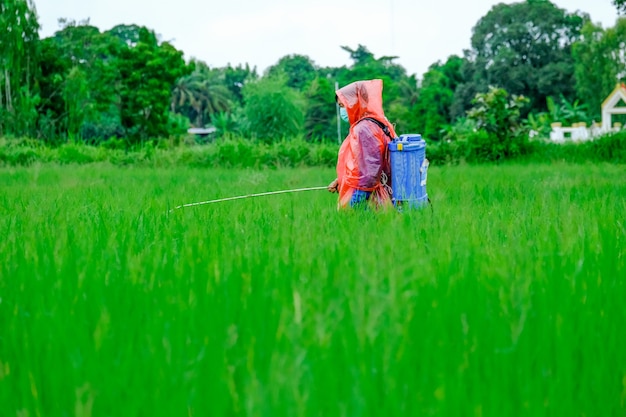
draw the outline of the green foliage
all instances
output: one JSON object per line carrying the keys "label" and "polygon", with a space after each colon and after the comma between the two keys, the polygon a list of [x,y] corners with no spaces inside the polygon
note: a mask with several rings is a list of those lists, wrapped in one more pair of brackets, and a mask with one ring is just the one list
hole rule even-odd
{"label": "green foliage", "polygon": [[330,80],[319,77],[311,82],[305,93],[306,100],[308,104],[304,122],[305,138],[310,141],[327,140],[337,143],[337,113],[335,99],[335,89]]}
{"label": "green foliage", "polygon": [[119,83],[120,117],[122,125],[132,143],[142,142],[152,138],[167,137],[169,133],[168,128],[168,114],[173,87],[177,79],[185,75],[190,69],[181,58],[183,54],[167,42],[159,43],[154,32],[144,28],[118,26],[109,31],[128,42],[119,44],[120,50],[117,59],[117,66],[120,76]]}
{"label": "green foliage", "polygon": [[384,84],[383,97],[385,103],[390,104],[396,99],[401,99],[398,88],[398,84],[403,80],[407,78],[406,71],[403,67],[393,61],[398,58],[394,56],[383,56],[379,58],[375,58],[373,53],[368,50],[365,46],[359,44],[356,51],[344,45],[341,48],[348,52],[354,64],[348,68],[342,68],[337,75],[337,79],[340,87],[359,80],[374,79],[382,79]]}
{"label": "green foliage", "polygon": [[454,102],[455,90],[463,81],[463,77],[461,73],[461,68],[463,64],[463,59],[456,56],[451,56],[444,64],[438,63],[431,65],[429,69],[425,74],[419,90],[419,97],[413,111],[415,115],[416,123],[418,131],[426,138],[433,140],[440,140],[445,133],[446,127],[452,124],[451,108]]}
{"label": "green foliage", "polygon": [[394,123],[396,131],[400,134],[403,133],[417,133],[421,132],[417,118],[415,116],[416,111],[415,108],[418,103],[418,82],[414,75],[407,77],[402,77],[396,84],[397,97],[389,97],[384,104],[386,117]]}
{"label": "green foliage", "polygon": [[115,165],[128,165],[169,167],[190,166],[207,168],[212,167],[268,168],[310,166],[335,167],[339,145],[335,143],[311,143],[300,139],[282,140],[271,143],[247,140],[233,135],[205,145],[185,146],[173,144],[164,140],[156,142],[156,147],[151,140],[142,146],[132,146],[127,140],[114,138],[104,141],[98,146],[91,146],[76,142],[68,142],[55,147],[43,146],[40,142],[25,139],[15,140],[0,139],[0,166],[25,166],[37,163],[84,164],[94,162],[108,162]]}
{"label": "green foliage", "polygon": [[[175,140],[178,144],[183,137],[187,135],[187,131],[191,126],[187,118],[179,114],[169,112],[168,115],[168,129],[167,129],[170,134],[169,138]],[[165,141],[160,141],[157,143],[165,143]]]}
{"label": "green foliage", "polygon": [[95,144],[99,144],[112,138],[125,138],[125,132],[121,124],[120,116],[116,108],[113,108],[105,112],[93,112],[92,117],[83,123],[81,130],[81,137],[86,143]]}
{"label": "green foliage", "polygon": [[467,159],[472,162],[477,161],[497,161],[518,156],[524,152],[524,147],[527,137],[522,127],[520,118],[521,110],[528,101],[525,97],[515,96],[510,97],[506,90],[499,88],[491,87],[487,93],[477,95],[473,102],[474,106],[468,113],[468,119],[473,120],[476,124],[478,131],[468,139]]}
{"label": "green foliage", "polygon": [[589,149],[582,152],[588,153],[591,160],[624,164],[626,163],[626,131],[621,131],[619,132],[605,135],[602,137],[595,140],[586,142],[585,146]]}
{"label": "green foliage", "polygon": [[66,105],[67,121],[67,131],[70,138],[78,138],[89,108],[90,99],[89,94],[89,90],[85,74],[79,67],[73,67],[68,74],[62,93]]}
{"label": "green foliage", "polygon": [[551,96],[546,99],[548,112],[540,112],[536,114],[530,113],[527,119],[524,123],[528,130],[535,131],[540,138],[548,138],[552,128],[551,123],[561,123],[565,126],[570,126],[574,123],[578,123],[583,122],[589,125],[594,121],[589,115],[588,107],[586,104],[582,104],[577,100],[571,104],[565,97],[561,96],[559,105]]}
{"label": "green foliage", "polygon": [[[268,142],[301,135],[309,141],[336,140],[337,130],[334,97],[335,82],[341,87],[355,80],[379,78],[384,82],[383,98],[386,115],[400,133],[420,133],[430,141],[445,140],[453,130],[457,119],[463,119],[477,93],[485,93],[490,85],[530,98],[530,105],[521,110],[522,117],[528,115],[527,126],[546,134],[552,121],[589,121],[598,119],[599,104],[626,72],[626,61],[621,50],[626,38],[626,19],[619,20],[614,28],[605,30],[590,23],[588,15],[578,12],[570,14],[548,1],[530,0],[494,6],[474,27],[472,46],[463,59],[453,55],[445,61],[432,64],[420,80],[414,75],[408,75],[395,56],[376,57],[365,45],[340,47],[349,54],[351,66],[320,68],[307,56],[292,54],[284,56],[261,77],[247,64],[214,69],[196,59],[185,63],[182,53],[166,42],[160,42],[152,30],[134,24],[119,25],[103,33],[87,21],[79,22],[63,20],[64,27],[51,37],[39,41],[37,20],[31,0],[16,0],[2,4],[1,23],[9,29],[0,38],[0,120],[0,134],[37,137],[51,144],[60,144],[72,137],[95,145],[119,137],[129,146],[163,137],[178,141],[188,119],[193,126],[216,125],[218,137],[242,136],[257,137]],[[470,142],[453,139],[458,152]],[[500,134],[492,132],[488,135],[495,141]],[[271,86],[278,87],[278,94],[272,94]],[[506,145],[498,154],[508,153]],[[551,100],[560,100],[560,104],[551,105]],[[473,142],[485,142],[480,137]]]}
{"label": "green foliage", "polygon": [[[150,141],[143,146],[133,146],[124,139],[112,137],[96,146],[90,146],[74,142],[65,143],[55,147],[44,146],[39,141],[27,139],[0,139],[0,166],[25,166],[37,163],[73,163],[80,164],[103,161],[116,165],[158,166],[165,167],[191,166],[202,167],[280,167],[313,166],[335,167],[339,145],[331,141],[318,143],[307,142],[301,139],[282,140],[270,144],[258,141],[253,141],[231,134],[205,145],[185,146],[175,137],[157,142],[154,147]],[[558,144],[534,140],[530,142],[525,139],[515,138],[517,153],[508,155],[500,144],[487,131],[475,131],[472,120],[463,120],[451,127],[442,141],[427,141],[426,155],[433,166],[454,165],[464,163],[502,162],[503,158],[541,162],[552,161],[583,162],[608,162],[626,164],[626,133],[622,132],[604,136],[588,142]]]}
{"label": "green foliage", "polygon": [[211,119],[212,126],[216,128],[218,137],[222,137],[237,134],[241,132],[245,132],[247,130],[246,123],[242,114],[244,112],[240,107],[237,111],[229,113],[224,112],[214,113]]}
{"label": "green foliage", "polygon": [[578,142],[569,142],[561,144],[557,143],[541,141],[531,141],[531,150],[524,159],[539,162],[553,161],[558,162],[565,161],[575,163],[599,163],[607,162],[621,164],[626,164],[626,132],[622,131],[621,132],[609,134],[596,138],[592,141]]}
{"label": "green foliage", "polygon": [[7,140],[0,138],[0,165],[17,166],[28,166],[41,158],[42,150],[40,144],[33,140],[24,138]]}
{"label": "green foliage", "polygon": [[471,41],[472,49],[468,56],[474,60],[472,82],[474,91],[482,93],[491,85],[504,89],[512,94],[523,95],[530,99],[529,111],[544,111],[545,97],[563,94],[569,101],[573,100],[575,92],[574,63],[571,53],[572,44],[579,38],[582,25],[589,20],[588,15],[576,13],[570,14],[548,1],[527,0],[511,4],[500,3],[494,6],[474,27]]}
{"label": "green foliage", "polygon": [[463,152],[465,148],[463,146],[465,142],[446,140],[440,140],[442,141],[427,142],[426,156],[432,166],[437,166],[458,165],[464,158]]}
{"label": "green foliage", "polygon": [[529,102],[525,97],[513,95],[510,99],[508,93],[503,89],[494,87],[490,87],[488,93],[478,94],[473,102],[474,106],[468,114],[469,119],[475,121],[477,128],[494,134],[503,141],[513,133],[517,133],[520,128],[520,115],[522,107]]}
{"label": "green foliage", "polygon": [[223,72],[224,83],[234,97],[239,105],[243,105],[243,88],[246,83],[253,82],[259,78],[259,77],[256,71],[256,66],[251,69],[248,64],[233,67],[229,64],[227,67],[221,69]]}
{"label": "green foliage", "polygon": [[46,116],[39,121],[39,136],[52,143],[65,141],[68,136],[80,137],[92,143],[97,143],[112,136],[121,136],[125,134],[120,119],[119,98],[115,88],[118,84],[119,72],[115,63],[115,57],[118,50],[119,40],[107,33],[101,33],[98,28],[91,26],[86,22],[66,22],[64,28],[56,32],[53,37],[44,39],[39,43],[40,65],[41,77],[39,83],[43,99],[39,108],[40,113]]}
{"label": "green foliage", "polygon": [[[477,133],[477,123],[473,120],[466,117],[459,119],[453,124],[445,128],[445,133],[441,141],[429,141],[427,149],[427,158],[435,165],[455,165],[461,162],[466,162],[466,156],[470,142]],[[487,162],[475,160],[471,162]]]}
{"label": "green foliage", "polygon": [[573,45],[573,56],[575,60],[576,80],[576,90],[580,99],[588,105],[592,117],[599,118],[601,113],[601,104],[618,83],[626,81],[626,58],[623,53],[623,48],[626,41],[626,19],[622,18],[617,20],[615,27],[604,29],[589,22],[583,27],[581,39]]}
{"label": "green foliage", "polygon": [[280,58],[277,64],[270,67],[267,71],[267,76],[274,78],[277,77],[286,77],[286,85],[294,89],[301,91],[305,90],[309,83],[315,79],[317,69],[313,61],[307,56],[295,54]]}
{"label": "green foliage", "polygon": [[[349,53],[350,57],[353,61],[353,65],[349,67],[349,72],[344,72],[343,79],[339,79],[345,84],[354,81],[366,79],[380,78],[398,83],[402,78],[407,76],[406,71],[402,66],[394,62],[399,57],[395,56],[384,56],[377,58],[363,45],[359,44],[356,50],[346,46],[340,47]],[[393,93],[394,84],[390,82],[388,88],[388,93]]]}
{"label": "green foliage", "polygon": [[589,117],[588,110],[588,106],[585,104],[581,104],[579,100],[575,100],[573,103],[568,101],[565,97],[561,96],[560,99],[560,105],[557,107],[551,97],[548,97],[548,108],[552,117],[555,122],[561,122],[564,124],[570,125],[574,123],[581,122],[589,123],[593,120]]}
{"label": "green foliage", "polygon": [[479,130],[468,137],[465,149],[465,158],[469,163],[486,162],[493,162],[504,161],[510,154],[505,144],[501,142],[495,134],[483,130]]}
{"label": "green foliage", "polygon": [[177,80],[173,90],[171,107],[172,111],[185,115],[196,127],[204,127],[214,114],[229,111],[232,105],[233,97],[225,82],[223,71],[217,70],[212,70],[205,64],[201,62],[193,63],[194,70],[191,74],[181,77]]}
{"label": "green foliage", "polygon": [[9,134],[18,136],[25,135],[35,136],[36,118],[37,114],[35,109],[40,99],[37,93],[36,70],[38,59],[36,50],[39,39],[38,33],[39,27],[35,8],[32,0],[3,0],[0,4],[0,87],[0,135]]}
{"label": "green foliage", "polygon": [[302,134],[304,122],[305,106],[302,94],[286,85],[286,81],[282,78],[265,78],[256,82],[246,84],[243,91],[244,97],[244,112],[248,123],[249,133],[260,140],[270,143],[284,138],[297,136]]}

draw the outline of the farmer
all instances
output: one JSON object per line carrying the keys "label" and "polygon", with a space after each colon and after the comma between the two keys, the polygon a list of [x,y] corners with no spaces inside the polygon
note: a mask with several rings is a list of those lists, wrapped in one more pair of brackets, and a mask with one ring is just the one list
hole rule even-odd
{"label": "farmer", "polygon": [[340,114],[342,119],[350,124],[350,129],[339,150],[336,171],[338,177],[327,186],[329,192],[339,192],[338,208],[354,207],[368,202],[375,207],[381,207],[391,205],[391,201],[387,186],[390,185],[390,176],[388,152],[388,145],[390,138],[396,136],[394,128],[384,115],[382,104],[382,96],[383,82],[379,79],[354,82],[336,91],[336,100],[340,108]]}

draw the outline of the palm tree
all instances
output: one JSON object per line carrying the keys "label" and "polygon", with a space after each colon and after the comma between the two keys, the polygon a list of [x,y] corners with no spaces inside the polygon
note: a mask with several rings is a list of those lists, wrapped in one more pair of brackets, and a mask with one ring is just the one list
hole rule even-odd
{"label": "palm tree", "polygon": [[175,113],[180,113],[186,116],[191,120],[196,120],[201,111],[200,99],[196,93],[202,89],[201,80],[193,74],[179,78],[176,83],[172,92],[171,105],[171,111]]}
{"label": "palm tree", "polygon": [[231,93],[221,79],[219,72],[211,70],[204,63],[197,63],[194,71],[189,75],[180,78],[177,82],[173,91],[171,103],[171,108],[173,112],[177,112],[186,115],[198,127],[204,126],[206,122],[210,120],[212,115],[216,113],[229,111],[231,106]]}

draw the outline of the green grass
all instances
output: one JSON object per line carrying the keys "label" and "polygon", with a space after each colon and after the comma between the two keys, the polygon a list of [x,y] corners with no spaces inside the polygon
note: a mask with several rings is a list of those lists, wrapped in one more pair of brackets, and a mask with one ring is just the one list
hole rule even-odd
{"label": "green grass", "polygon": [[626,416],[626,167],[617,165],[529,165],[432,167],[428,185],[434,208],[406,213],[337,212],[335,196],[319,191],[254,198],[183,209],[169,214],[167,209],[186,203],[264,191],[324,185],[334,178],[332,169],[249,170],[125,168],[97,164],[59,166],[46,164],[0,171],[0,416],[561,416]]}

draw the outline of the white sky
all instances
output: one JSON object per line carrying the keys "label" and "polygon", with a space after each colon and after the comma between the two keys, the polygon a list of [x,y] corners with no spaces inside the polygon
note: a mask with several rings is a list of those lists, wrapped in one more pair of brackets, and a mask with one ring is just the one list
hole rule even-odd
{"label": "white sky", "polygon": [[[91,24],[104,31],[118,24],[135,24],[147,27],[185,53],[185,60],[193,57],[206,63],[211,67],[245,64],[256,67],[260,75],[268,67],[277,63],[281,57],[291,54],[307,55],[316,65],[337,67],[352,64],[347,52],[339,48],[342,44],[354,49],[360,44],[366,46],[377,58],[386,55],[398,56],[397,62],[420,79],[430,65],[453,54],[462,55],[463,50],[470,47],[472,28],[497,3],[514,3],[514,0],[237,0],[183,0],[169,1],[143,0],[33,0],[38,14],[42,37],[50,36],[59,29],[58,18],[66,18],[78,21],[89,18]],[[554,4],[570,12],[580,10],[589,14],[592,20],[605,28],[614,26],[618,15],[610,0],[553,0]]]}

